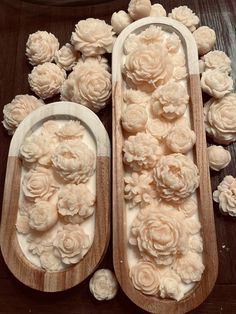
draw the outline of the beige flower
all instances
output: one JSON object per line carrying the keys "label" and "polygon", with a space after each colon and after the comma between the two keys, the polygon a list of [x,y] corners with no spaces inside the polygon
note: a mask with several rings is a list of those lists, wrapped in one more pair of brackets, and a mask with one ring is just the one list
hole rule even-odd
{"label": "beige flower", "polygon": [[48,62],[47,62],[33,68],[32,72],[28,75],[28,79],[30,86],[30,87],[35,93],[37,95],[43,99],[49,98],[59,93],[62,85],[66,77],[66,72],[58,66],[55,64]]}
{"label": "beige flower", "polygon": [[75,32],[72,33],[71,42],[74,46],[75,50],[79,51],[85,56],[95,56],[103,54],[107,52],[111,53],[115,39],[113,29],[112,31],[112,26],[109,25],[103,20],[91,18],[87,18],[86,20],[80,20],[75,26]]}
{"label": "beige flower", "polygon": [[100,301],[105,300],[110,300],[114,298],[117,293],[118,289],[118,283],[115,276],[114,275],[109,269],[100,269],[96,271],[92,277],[89,282],[89,287],[90,291],[95,298]]}
{"label": "beige flower", "polygon": [[201,59],[204,63],[205,70],[212,69],[220,69],[221,71],[230,72],[231,72],[231,61],[229,57],[225,54],[225,52],[217,50],[213,50],[215,51],[211,51],[204,55]]}
{"label": "beige flower", "polygon": [[154,169],[154,180],[156,184],[156,188],[161,197],[166,201],[179,203],[183,201],[190,196],[197,188],[199,184],[199,172],[197,167],[190,158],[186,156],[179,153],[177,153],[164,156],[162,156]]}
{"label": "beige flower", "polygon": [[40,259],[41,267],[46,270],[49,271],[58,271],[62,269],[63,267],[62,263],[60,259],[54,255],[53,250],[52,248],[50,251],[43,252],[39,257]]}
{"label": "beige flower", "polygon": [[83,183],[87,182],[94,172],[95,168],[95,156],[93,152],[85,143],[78,141],[66,141],[68,142],[63,142],[57,146],[53,155],[51,159],[54,167],[58,174],[66,181],[77,184],[79,183]]}
{"label": "beige flower", "polygon": [[219,171],[224,168],[230,163],[231,159],[231,157],[230,152],[225,149],[221,146],[211,145],[213,146],[211,146],[207,148],[209,163],[209,165],[212,170]]}
{"label": "beige flower", "polygon": [[54,181],[51,171],[47,169],[42,167],[37,167],[39,168],[32,169],[27,173],[24,175],[22,183],[22,190],[26,198],[32,201],[47,200],[54,194],[57,188]]}
{"label": "beige flower", "polygon": [[151,45],[149,46],[140,46],[127,55],[124,66],[123,71],[126,77],[128,83],[131,87],[138,88],[143,91],[152,92],[157,86],[165,84],[171,77],[173,70],[173,66],[169,58],[166,49],[158,45]]}
{"label": "beige flower", "polygon": [[167,16],[180,22],[186,26],[191,32],[195,31],[196,28],[199,23],[199,19],[191,9],[186,6],[181,6],[174,8]]}
{"label": "beige flower", "polygon": [[59,257],[63,263],[68,265],[77,263],[82,260],[84,256],[88,251],[91,245],[88,235],[84,231],[82,227],[79,225],[66,224],[68,225],[63,226],[62,230],[58,230],[56,237],[53,242],[54,252],[55,256]]}
{"label": "beige flower", "polygon": [[141,255],[145,260],[152,261],[157,265],[171,265],[179,254],[184,254],[187,248],[187,244],[186,241],[188,237],[187,231],[183,223],[184,215],[172,208],[167,207],[164,205],[160,204],[157,206],[150,206],[140,210],[132,224],[129,241],[131,245],[137,246]]}
{"label": "beige flower", "polygon": [[168,270],[161,276],[160,283],[160,288],[159,286],[160,292],[160,297],[163,298],[169,298],[174,299],[178,301],[182,299],[184,296],[183,290],[182,290],[180,286],[181,282],[181,279],[172,269]]}
{"label": "beige flower", "polygon": [[208,70],[202,73],[201,84],[202,90],[208,94],[216,98],[221,98],[232,91],[233,89],[233,81],[231,77],[229,76],[227,72],[224,72],[219,69],[215,69],[211,70]]}
{"label": "beige flower", "polygon": [[170,34],[169,36],[166,40],[166,47],[169,53],[177,53],[180,47],[181,43],[179,36],[175,33]]}
{"label": "beige flower", "polygon": [[196,253],[190,252],[176,260],[175,265],[174,263],[173,268],[181,278],[183,282],[187,284],[200,281],[201,279],[202,274],[205,268],[202,262],[202,259],[200,255]]}
{"label": "beige flower", "polygon": [[57,65],[67,71],[70,71],[76,65],[80,55],[77,51],[75,51],[73,46],[71,44],[67,43],[58,50],[55,54],[55,61]]}
{"label": "beige flower", "polygon": [[219,203],[219,207],[222,212],[234,217],[236,216],[236,180],[233,176],[229,175],[224,177],[223,181],[218,185],[217,190],[213,192],[213,198],[215,202]]}
{"label": "beige flower", "polygon": [[64,122],[66,123],[57,131],[56,130],[56,135],[58,136],[60,140],[77,140],[82,138],[84,134],[85,130],[85,129],[80,123],[80,121],[75,121],[71,120],[71,121]]}
{"label": "beige flower", "polygon": [[197,202],[194,198],[190,197],[191,198],[188,198],[183,202],[180,204],[178,204],[178,210],[182,212],[185,216],[186,217],[191,217],[197,212],[198,208]]}
{"label": "beige flower", "polygon": [[205,126],[207,134],[212,137],[216,143],[223,144],[228,144],[236,140],[236,96],[235,92],[225,96],[221,99],[213,99],[204,106]]}
{"label": "beige flower", "polygon": [[147,295],[157,295],[157,294],[159,290],[159,275],[158,270],[153,263],[147,261],[143,261],[141,260],[136,263],[131,269],[129,275],[135,288],[143,293]]}
{"label": "beige flower", "polygon": [[176,126],[174,126],[171,130],[167,136],[166,141],[166,143],[168,147],[172,152],[181,153],[185,154],[186,153],[191,150],[194,145],[196,141],[196,136],[195,132],[188,127]]}
{"label": "beige flower", "polygon": [[130,104],[122,114],[121,119],[122,125],[125,131],[133,133],[137,133],[137,132],[145,130],[145,127],[148,119],[148,115],[145,107],[141,105],[137,104]]}
{"label": "beige flower", "polygon": [[56,52],[59,48],[59,44],[58,39],[51,33],[46,32],[48,31],[38,31],[34,33],[29,35],[26,45],[26,56],[28,57],[29,61],[32,65],[36,65],[44,63],[53,61]]}
{"label": "beige flower", "polygon": [[128,11],[130,15],[133,20],[137,20],[150,15],[151,7],[151,1],[149,0],[130,0],[128,7]]}
{"label": "beige flower", "polygon": [[129,136],[127,140],[125,140],[123,148],[124,156],[124,162],[130,166],[134,171],[140,171],[140,170],[153,168],[158,160],[162,154],[162,149],[160,146],[158,141],[152,135],[143,133],[138,133],[133,136]]}
{"label": "beige flower", "polygon": [[174,82],[169,82],[164,85],[159,87],[158,87],[152,95],[151,102],[151,106],[153,114],[158,117],[162,117],[171,120],[178,118],[183,115],[186,110],[188,104],[189,98],[186,88],[182,84]]}
{"label": "beige flower", "polygon": [[132,19],[129,14],[122,10],[113,13],[111,19],[111,24],[113,28],[114,31],[118,34],[125,28],[130,24],[132,23]]}
{"label": "beige flower", "polygon": [[127,104],[128,105],[133,104],[146,105],[148,104],[150,100],[150,96],[146,93],[139,90],[127,89],[126,90],[124,94],[124,100]]}
{"label": "beige flower", "polygon": [[209,52],[213,47],[216,41],[216,35],[214,30],[207,26],[201,26],[193,32],[193,36],[196,42],[198,50],[199,55],[203,55]]}
{"label": "beige flower", "polygon": [[34,205],[29,213],[29,225],[31,229],[39,231],[46,231],[56,224],[58,217],[57,210],[55,205],[47,201],[39,201],[34,204]]}
{"label": "beige flower", "polygon": [[30,232],[29,219],[27,214],[19,214],[17,217],[16,228],[18,233],[27,234]]}
{"label": "beige flower", "polygon": [[32,112],[34,110],[39,107],[43,105],[45,103],[41,100],[40,100],[33,96],[29,95],[25,94],[27,95],[18,95],[9,103],[4,106],[3,110],[4,120],[2,121],[3,125],[6,129],[7,130],[9,135],[12,135],[15,131],[16,129],[26,116]]}
{"label": "beige flower", "polygon": [[154,17],[166,17],[167,13],[166,15],[166,11],[162,5],[158,3],[155,4],[154,3],[151,7],[151,10],[149,16]]}
{"label": "beige flower", "polygon": [[153,136],[159,140],[159,141],[163,141],[169,133],[171,130],[173,126],[169,121],[165,119],[160,118],[158,119],[149,119],[147,125],[147,129],[151,134]]}

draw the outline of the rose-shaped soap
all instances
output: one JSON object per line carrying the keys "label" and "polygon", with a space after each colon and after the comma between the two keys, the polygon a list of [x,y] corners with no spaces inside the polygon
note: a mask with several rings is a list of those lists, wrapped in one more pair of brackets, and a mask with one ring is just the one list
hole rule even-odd
{"label": "rose-shaped soap", "polygon": [[111,26],[107,24],[104,20],[89,18],[85,20],[80,20],[75,26],[75,32],[72,33],[71,42],[76,50],[80,51],[84,56],[95,56],[103,54],[107,52],[112,53],[113,44],[115,40],[114,33]]}
{"label": "rose-shaped soap", "polygon": [[151,7],[151,1],[149,0],[132,0],[129,2],[128,11],[133,20],[137,20],[150,15]]}
{"label": "rose-shaped soap", "polygon": [[174,126],[171,130],[166,139],[166,143],[168,147],[172,152],[181,153],[185,154],[186,153],[191,150],[196,141],[196,136],[195,132],[188,127],[178,126]]}
{"label": "rose-shaped soap", "polygon": [[122,125],[125,131],[133,133],[136,133],[140,131],[145,130],[145,126],[147,122],[148,118],[148,115],[145,107],[141,105],[137,104],[130,104],[122,114],[121,121],[122,121]]}
{"label": "rose-shaped soap", "polygon": [[118,34],[126,27],[130,24],[132,23],[132,19],[129,14],[122,10],[113,13],[111,19],[111,24],[113,28],[114,31]]}
{"label": "rose-shaped soap", "polygon": [[174,299],[178,301],[182,299],[184,295],[183,291],[180,286],[181,282],[181,278],[173,271],[172,270],[168,270],[161,276],[160,283],[160,294],[161,298],[170,298]]}
{"label": "rose-shaped soap", "polygon": [[57,210],[55,205],[47,201],[39,201],[35,203],[35,204],[32,208],[29,214],[29,224],[30,228],[39,231],[46,231],[56,224],[58,217]]}
{"label": "rose-shaped soap", "polygon": [[196,15],[191,9],[186,6],[181,6],[174,8],[167,16],[180,22],[186,26],[191,32],[195,31],[196,28],[199,23],[199,19]]}
{"label": "rose-shaped soap", "polygon": [[151,10],[149,16],[154,17],[166,17],[167,13],[166,15],[166,11],[162,5],[158,3],[155,4],[154,3],[151,7]]}
{"label": "rose-shaped soap", "polygon": [[92,278],[90,279],[89,286],[90,291],[96,299],[100,301],[105,300],[110,300],[114,298],[117,292],[118,288],[118,284],[116,279],[113,273],[108,269],[98,269],[94,274]]}
{"label": "rose-shaped soap", "polygon": [[169,121],[165,119],[160,118],[158,119],[150,119],[148,120],[147,129],[152,135],[160,141],[163,141],[169,133],[171,130],[173,126]]}
{"label": "rose-shaped soap", "polygon": [[29,61],[32,65],[36,65],[44,63],[53,61],[56,52],[59,48],[59,44],[58,39],[51,33],[46,32],[48,31],[38,31],[34,33],[29,35],[26,45],[26,56],[28,57]]}
{"label": "rose-shaped soap", "polygon": [[207,26],[201,26],[193,32],[193,36],[196,42],[198,50],[199,55],[203,55],[209,52],[213,47],[216,41],[216,35],[214,30]]}
{"label": "rose-shaped soap", "polygon": [[55,60],[56,64],[65,70],[68,71],[72,70],[72,69],[76,64],[78,60],[79,56],[79,54],[78,52],[74,50],[73,46],[71,44],[67,43],[58,50],[55,54]]}
{"label": "rose-shaped soap", "polygon": [[213,50],[215,51],[211,51],[204,55],[201,59],[204,63],[204,70],[213,69],[219,69],[226,72],[231,72],[231,61],[229,57],[225,54],[225,52],[217,50]]}
{"label": "rose-shaped soap", "polygon": [[230,152],[225,149],[221,146],[211,145],[213,146],[211,146],[207,148],[209,163],[209,165],[212,170],[219,171],[224,168],[230,163],[231,159],[231,157]]}

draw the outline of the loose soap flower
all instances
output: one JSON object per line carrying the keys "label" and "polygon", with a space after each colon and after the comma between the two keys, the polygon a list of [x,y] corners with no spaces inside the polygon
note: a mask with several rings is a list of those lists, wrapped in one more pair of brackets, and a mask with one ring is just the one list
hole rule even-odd
{"label": "loose soap flower", "polygon": [[211,145],[213,146],[211,146],[207,148],[209,163],[209,165],[212,170],[219,171],[224,168],[230,163],[231,159],[231,157],[230,152],[225,149],[221,146]]}
{"label": "loose soap flower", "polygon": [[128,11],[130,15],[133,20],[137,20],[150,15],[151,7],[151,1],[149,0],[132,0],[129,2]]}
{"label": "loose soap flower", "polygon": [[195,132],[188,127],[176,126],[174,126],[171,130],[166,139],[166,143],[169,149],[173,152],[178,153],[182,153],[184,154],[191,150],[196,141],[196,136]]}
{"label": "loose soap flower", "polygon": [[125,131],[133,133],[136,133],[140,131],[145,130],[145,127],[148,119],[148,115],[146,110],[144,106],[137,104],[130,104],[122,114],[121,118],[122,124],[123,127]]}
{"label": "loose soap flower", "polygon": [[162,5],[158,3],[154,4],[151,7],[150,15],[148,16],[155,17],[166,17],[167,13],[166,15],[166,11]]}
{"label": "loose soap flower", "polygon": [[68,71],[72,70],[73,67],[77,64],[79,57],[80,56],[78,52],[74,50],[74,48],[71,44],[67,43],[58,50],[55,54],[55,60],[56,64],[65,70]]}
{"label": "loose soap flower", "polygon": [[186,26],[191,32],[195,31],[196,28],[199,23],[199,19],[196,15],[191,9],[186,6],[181,6],[174,8],[167,16],[180,22]]}
{"label": "loose soap flower", "polygon": [[209,52],[213,47],[216,41],[216,35],[214,30],[207,26],[201,26],[193,32],[193,36],[196,42],[198,50],[199,55],[203,55]]}
{"label": "loose soap flower", "polygon": [[46,231],[56,224],[58,217],[57,210],[55,205],[47,201],[39,201],[35,203],[35,204],[32,208],[29,214],[29,225],[31,229],[42,232],[42,231]]}
{"label": "loose soap flower", "polygon": [[217,50],[213,50],[215,51],[211,51],[204,55],[201,59],[204,63],[204,71],[208,70],[209,69],[218,69],[225,72],[231,72],[231,61],[229,57],[225,54],[225,52]]}
{"label": "loose soap flower", "polygon": [[118,34],[125,28],[130,24],[132,23],[132,19],[129,14],[122,10],[113,13],[111,19],[111,24],[113,28],[114,31]]}

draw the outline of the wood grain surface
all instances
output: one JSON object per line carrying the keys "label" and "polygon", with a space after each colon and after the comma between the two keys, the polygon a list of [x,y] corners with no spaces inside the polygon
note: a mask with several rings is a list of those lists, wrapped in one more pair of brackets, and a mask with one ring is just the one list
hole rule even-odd
{"label": "wood grain surface", "polygon": [[[0,0],[0,7],[0,88],[0,100],[1,108],[18,94],[30,93],[27,77],[31,69],[25,57],[25,44],[29,34],[38,30],[46,30],[55,34],[59,39],[61,45],[68,42],[75,25],[79,20],[89,17],[101,18],[109,22],[112,12],[127,8],[129,0],[118,0],[108,1],[93,5],[91,0],[81,6],[77,5],[73,7],[69,6],[59,7],[32,4],[18,0]],[[42,314],[54,313],[87,314],[100,313],[104,314],[113,313],[146,313],[131,302],[120,289],[114,300],[107,302],[97,302],[90,293],[88,287],[88,280],[67,291],[53,294],[38,292],[23,285],[11,275],[0,254],[0,314],[23,314],[27,313]],[[233,217],[223,216],[218,209],[218,205],[214,204],[219,260],[219,273],[216,285],[211,294],[206,301],[191,313],[202,314],[221,314],[225,313],[236,314],[236,221]],[[215,29],[217,34],[217,41],[216,48],[223,50],[231,57],[234,81],[236,76],[236,34],[235,30],[236,18],[236,0],[168,0],[164,1],[160,0],[168,12],[173,8],[180,5],[186,4],[194,10],[200,18],[202,25],[207,25]],[[0,150],[0,159],[1,163],[0,172],[0,202],[2,198],[8,151],[10,139],[1,125],[0,130],[1,145]],[[229,166],[219,173],[210,173],[213,191],[226,174],[236,175],[236,144],[232,144],[226,147],[231,153],[233,158]],[[99,115],[110,135],[111,135],[111,103]],[[107,253],[100,267],[113,269],[112,258],[112,249],[110,244]]]}

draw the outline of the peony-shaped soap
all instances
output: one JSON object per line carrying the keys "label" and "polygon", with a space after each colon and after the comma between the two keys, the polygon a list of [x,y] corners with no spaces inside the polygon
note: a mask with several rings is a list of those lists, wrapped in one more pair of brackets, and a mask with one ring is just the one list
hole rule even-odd
{"label": "peony-shaped soap", "polygon": [[111,19],[111,24],[113,28],[114,31],[118,34],[125,28],[130,24],[132,23],[132,19],[129,14],[122,10],[113,13]]}
{"label": "peony-shaped soap", "polygon": [[131,0],[129,3],[128,7],[128,11],[132,19],[135,20],[141,19],[141,18],[149,16],[151,11],[151,1],[149,0]]}
{"label": "peony-shaped soap", "polygon": [[160,297],[163,298],[169,298],[174,299],[178,301],[182,299],[184,295],[183,291],[180,286],[181,282],[181,278],[172,270],[168,270],[161,276],[159,290],[160,288]]}
{"label": "peony-shaped soap", "polygon": [[154,4],[151,7],[150,15],[148,16],[155,17],[166,17],[167,14],[166,11],[162,5],[158,3]]}
{"label": "peony-shaped soap", "polygon": [[225,54],[225,52],[217,50],[215,50],[209,52],[203,56],[202,57],[201,59],[204,63],[204,70],[213,69],[219,69],[225,72],[231,72],[231,61],[229,57]]}
{"label": "peony-shaped soap", "polygon": [[148,119],[148,115],[145,107],[141,105],[137,104],[130,104],[122,114],[121,119],[122,125],[125,131],[133,133],[137,133],[137,132],[145,130],[145,127]]}
{"label": "peony-shaped soap", "polygon": [[216,35],[214,30],[207,26],[201,26],[193,32],[193,36],[196,42],[198,50],[199,55],[201,55],[201,56],[209,52],[213,47],[216,41]]}
{"label": "peony-shaped soap", "polygon": [[212,145],[207,148],[209,163],[209,165],[212,170],[219,171],[224,168],[229,164],[231,160],[231,156],[229,151],[223,148],[222,146]]}
{"label": "peony-shaped soap", "polygon": [[181,126],[174,126],[171,130],[167,136],[166,141],[166,143],[169,149],[173,152],[178,153],[182,153],[184,154],[191,150],[196,141],[196,136],[195,132],[188,127],[186,125],[185,127]]}
{"label": "peony-shaped soap", "polygon": [[71,44],[67,43],[58,50],[55,54],[55,61],[57,65],[67,71],[70,71],[76,65],[80,55],[77,51],[75,51],[73,46]]}
{"label": "peony-shaped soap", "polygon": [[196,15],[191,9],[186,6],[180,6],[173,9],[172,9],[171,13],[167,14],[169,15],[167,16],[180,22],[186,26],[191,32],[195,31],[196,28],[199,23],[199,19]]}

